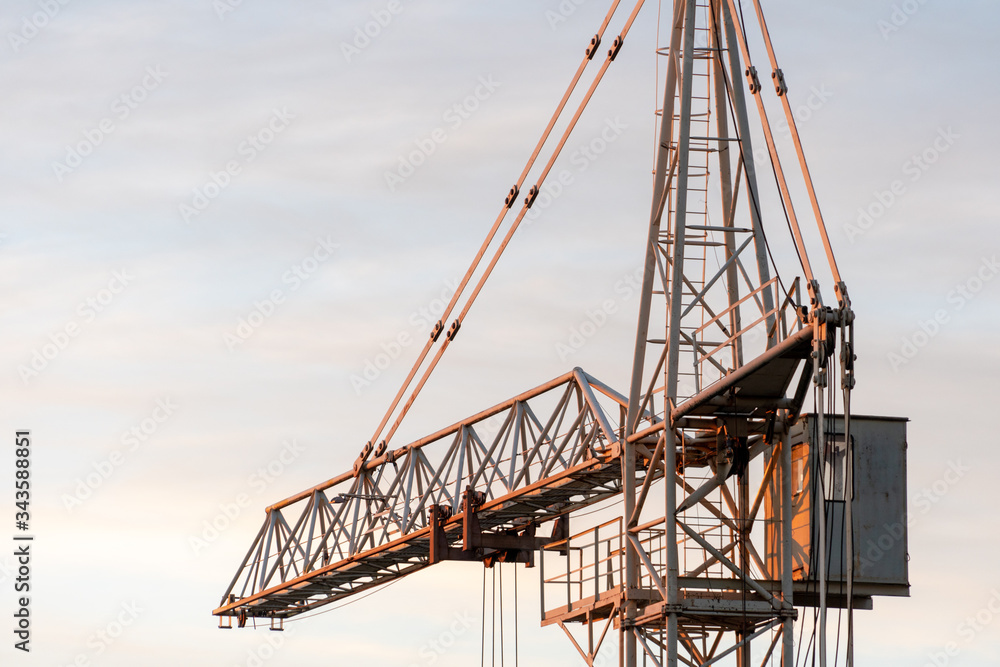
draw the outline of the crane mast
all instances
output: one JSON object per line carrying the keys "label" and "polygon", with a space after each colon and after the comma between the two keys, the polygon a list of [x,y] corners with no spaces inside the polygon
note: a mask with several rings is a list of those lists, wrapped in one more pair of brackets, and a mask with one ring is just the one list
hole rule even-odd
{"label": "crane mast", "polygon": [[[674,0],[659,56],[665,63],[644,271],[629,387],[621,393],[579,368],[418,441],[393,449],[390,440],[430,374],[457,334],[473,302],[534,199],[644,4],[637,1],[560,137],[551,134],[602,42],[620,4],[614,2],[524,170],[514,183],[485,241],[380,424],[351,470],[267,508],[265,521],[214,613],[224,628],[261,618],[278,630],[286,620],[447,560],[520,563],[539,570],[543,625],[559,625],[587,665],[595,665],[608,636],[619,636],[619,665],[793,664],[809,652],[824,667],[828,660],[828,610],[847,614],[846,632],[832,641],[834,655],[853,665],[853,613],[880,595],[908,595],[905,533],[882,562],[861,566],[856,547],[867,528],[855,526],[854,515],[905,517],[905,419],[851,416],[854,379],[853,310],[836,261],[759,0]],[[826,302],[807,250],[819,239],[834,298]],[[770,113],[777,104],[792,139],[791,159],[783,163]],[[782,278],[770,240],[792,241],[792,280]],[[578,527],[579,510],[612,501],[596,525]],[[758,70],[750,51],[751,41],[765,46],[767,63]],[[809,644],[796,646],[796,624],[810,627]],[[800,218],[794,203],[804,191],[810,213]],[[892,500],[877,508],[877,494]]]}

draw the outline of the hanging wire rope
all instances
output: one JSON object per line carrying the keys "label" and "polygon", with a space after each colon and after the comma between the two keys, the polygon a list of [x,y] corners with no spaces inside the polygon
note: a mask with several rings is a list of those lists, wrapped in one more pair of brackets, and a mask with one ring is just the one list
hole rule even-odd
{"label": "hanging wire rope", "polygon": [[496,567],[499,571],[499,618],[500,640],[500,665],[503,667],[504,663],[504,622],[503,599],[503,563],[498,563]]}
{"label": "hanging wire rope", "polygon": [[[342,604],[312,613],[295,616],[284,620],[285,624],[304,620],[340,609],[360,601],[380,591],[385,590],[399,582],[402,579],[396,579],[385,585],[378,587],[367,593]],[[257,617],[253,617],[255,622]]]}
{"label": "hanging wire rope", "polygon": [[518,667],[519,663],[518,625],[518,592],[517,569],[517,565],[515,562],[514,567],[514,647],[515,667]]}
{"label": "hanging wire rope", "polygon": [[382,441],[387,443],[392,437],[456,334],[463,321],[534,200],[599,84],[630,30],[645,0],[638,0],[615,41],[615,46],[611,49],[572,117],[514,220],[470,293],[465,299],[465,304],[410,394],[401,408],[399,404],[443,332],[443,324],[457,306],[486,252],[491,246],[509,210],[513,209],[522,185],[565,108],[583,73],[593,58],[604,32],[618,9],[619,0],[615,0],[588,50],[521,175],[511,190],[505,203],[464,277],[460,282],[440,318],[431,337],[427,341],[363,452],[364,458],[372,451],[395,412],[396,418]]}
{"label": "hanging wire rope", "polygon": [[[748,179],[747,189],[748,198],[756,214],[757,219],[761,221],[760,230],[766,251],[782,294],[787,297],[789,293],[782,280],[763,224],[763,216],[758,198],[758,193],[755,188],[751,187]],[[727,93],[727,102],[731,116],[735,119],[737,118],[732,98],[733,94],[731,80],[727,71],[725,67],[721,69]],[[737,122],[733,130],[740,149],[738,159],[742,163],[744,173],[747,173],[747,161],[739,128]],[[782,199],[782,208],[790,233],[792,227]],[[718,25],[712,25],[718,44],[721,38]],[[714,13],[717,0],[709,0],[710,7]],[[796,246],[796,251],[800,264],[804,266],[803,259]],[[734,47],[727,43],[727,50]],[[771,165],[774,172],[773,159]]]}
{"label": "hanging wire rope", "polygon": [[482,600],[481,633],[481,667],[484,667],[485,659],[485,637],[486,617],[485,613],[486,609],[486,569],[484,566],[483,571]]}
{"label": "hanging wire rope", "polygon": [[496,606],[497,590],[496,571],[491,569],[492,579],[491,623],[491,667],[495,667],[496,651],[496,625],[497,621],[496,616]]}

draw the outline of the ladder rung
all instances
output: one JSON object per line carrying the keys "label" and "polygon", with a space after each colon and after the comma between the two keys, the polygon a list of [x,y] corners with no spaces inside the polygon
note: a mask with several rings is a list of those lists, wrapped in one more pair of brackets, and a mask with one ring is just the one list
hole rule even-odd
{"label": "ladder rung", "polygon": [[725,233],[749,233],[753,230],[745,228],[725,227],[712,226],[692,225],[687,225],[685,229],[690,229],[698,231],[720,232]]}

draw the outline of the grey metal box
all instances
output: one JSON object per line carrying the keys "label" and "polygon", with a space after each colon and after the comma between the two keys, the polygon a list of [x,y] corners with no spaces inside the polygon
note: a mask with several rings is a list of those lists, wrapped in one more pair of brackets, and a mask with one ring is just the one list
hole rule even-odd
{"label": "grey metal box", "polygon": [[[907,540],[906,419],[874,416],[851,416],[852,462],[847,460],[842,415],[829,415],[825,420],[827,454],[824,458],[818,444],[823,442],[815,414],[806,414],[800,419],[789,434],[792,448],[792,508],[794,576],[797,591],[805,584],[817,581],[819,554],[813,546],[819,544],[819,523],[815,508],[824,507],[826,512],[827,556],[828,579],[834,590],[842,590],[840,583],[846,581],[845,552],[845,497],[848,466],[853,465],[853,513],[854,590],[856,596],[887,595],[909,595]],[[780,551],[778,530],[768,530],[768,559],[777,558]]]}

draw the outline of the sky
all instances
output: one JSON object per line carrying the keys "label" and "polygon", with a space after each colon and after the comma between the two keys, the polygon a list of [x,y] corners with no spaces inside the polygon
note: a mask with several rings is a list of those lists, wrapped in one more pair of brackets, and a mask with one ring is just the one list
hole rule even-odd
{"label": "sky", "polygon": [[[608,7],[597,0],[474,3],[410,0],[268,3],[257,0],[4,0],[0,14],[0,265],[5,338],[0,354],[3,437],[31,431],[32,651],[25,657],[8,638],[0,649],[4,665],[328,665],[467,665],[479,654],[483,574],[475,564],[445,564],[280,633],[218,630],[211,615],[270,504],[350,468],[415,357],[419,341],[475,252]],[[1000,549],[995,510],[996,433],[988,423],[998,396],[1000,300],[996,127],[999,6],[987,1],[883,0],[803,3],[767,0],[763,4],[834,246],[857,313],[858,368],[855,413],[908,416],[910,599],[876,599],[875,610],[858,615],[858,663],[900,666],[992,664],[1000,661],[1000,581],[989,555]],[[405,443],[580,366],[615,387],[627,386],[638,303],[614,290],[640,266],[648,218],[657,86],[656,3],[649,2],[571,139],[563,163],[573,182],[518,233],[394,444]],[[524,664],[579,665],[580,660],[558,629],[538,627],[536,573],[522,570],[519,627]],[[619,298],[617,312],[578,348],[565,349],[587,314],[609,298]],[[12,623],[15,572],[11,546],[0,557],[3,615]],[[13,498],[14,452],[0,464],[0,483]],[[610,138],[600,156],[582,151],[601,132]]]}

